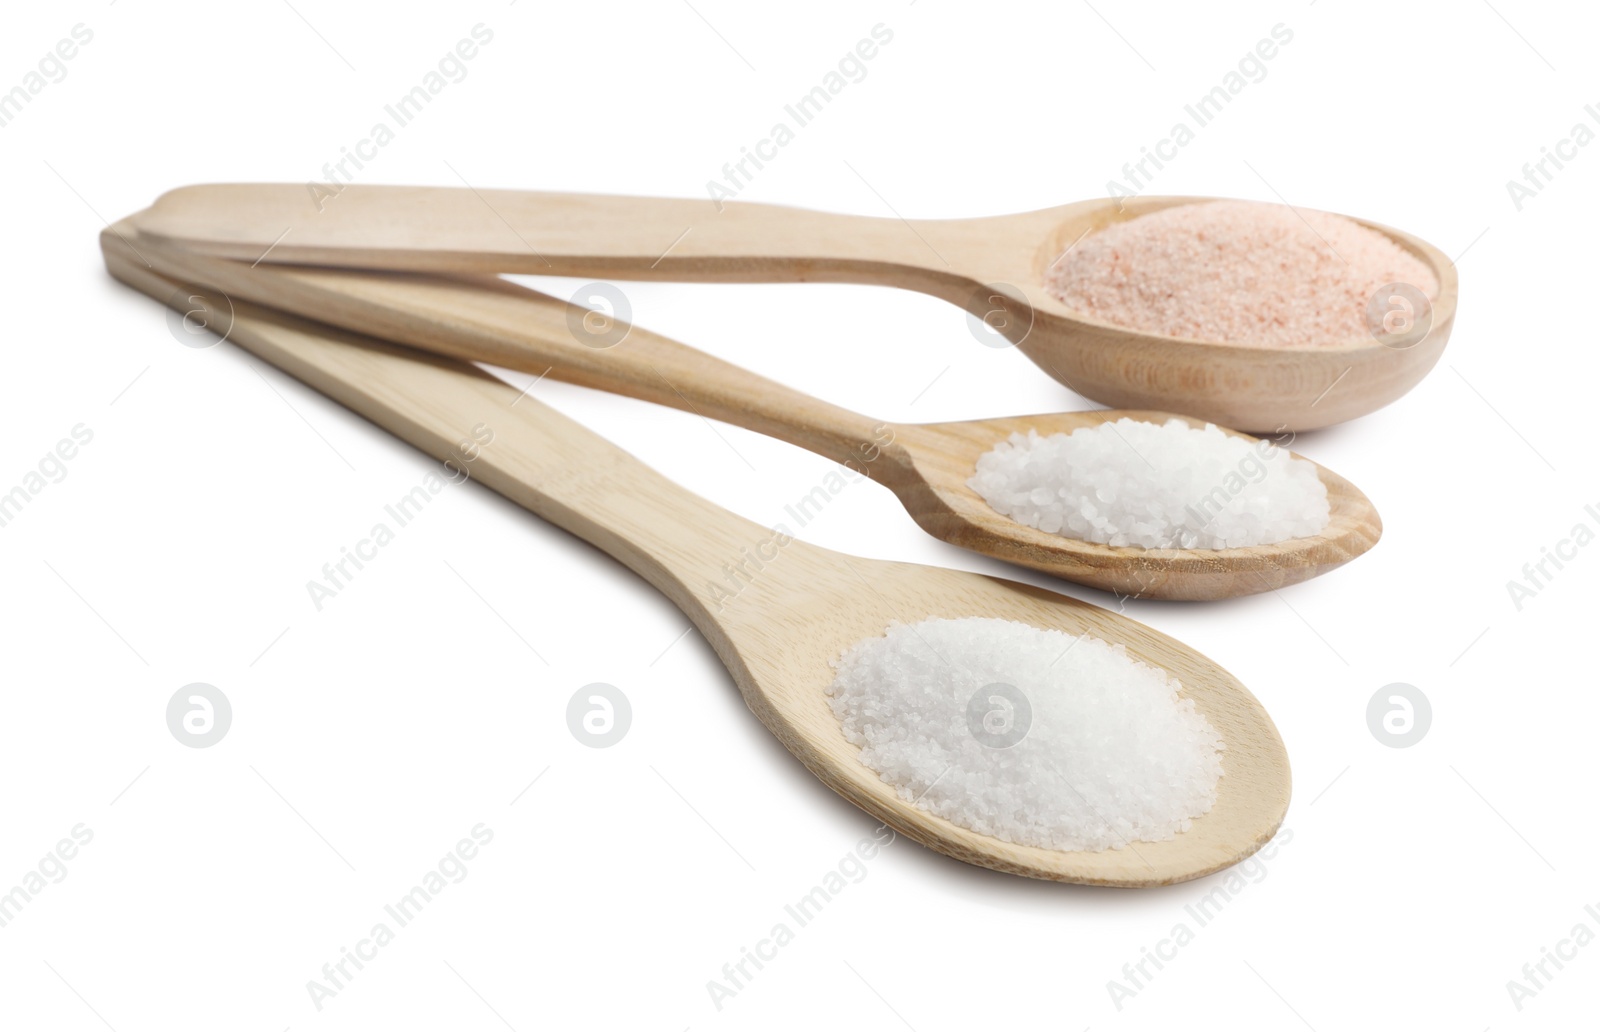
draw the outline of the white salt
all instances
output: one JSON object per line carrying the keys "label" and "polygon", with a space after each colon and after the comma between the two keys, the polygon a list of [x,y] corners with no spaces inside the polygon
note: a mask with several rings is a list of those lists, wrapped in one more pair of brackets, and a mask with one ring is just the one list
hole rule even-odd
{"label": "white salt", "polygon": [[1021,524],[1050,533],[1101,544],[1147,548],[1220,549],[1273,543],[1322,533],[1331,519],[1327,491],[1314,465],[1265,440],[1249,441],[1224,433],[1213,424],[1199,430],[1176,418],[1160,424],[1126,418],[1049,436],[1015,434],[981,457],[968,485],[995,510]]}
{"label": "white salt", "polygon": [[1129,656],[1122,645],[999,619],[965,617],[891,626],[884,636],[857,643],[836,662],[830,704],[849,742],[860,747],[860,759],[910,803],[972,831],[1018,844],[1073,851],[1099,851],[1136,842],[1169,840],[1214,806],[1224,743],[1174,678]]}

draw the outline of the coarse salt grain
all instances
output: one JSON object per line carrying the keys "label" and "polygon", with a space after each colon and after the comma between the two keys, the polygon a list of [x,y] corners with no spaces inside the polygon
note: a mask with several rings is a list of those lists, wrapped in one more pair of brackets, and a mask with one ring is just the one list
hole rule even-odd
{"label": "coarse salt grain", "polygon": [[1175,418],[1159,424],[1126,418],[1049,436],[1014,434],[980,457],[968,485],[999,513],[1034,529],[1094,543],[1147,548],[1222,549],[1272,543],[1321,533],[1331,520],[1327,491],[1314,465],[1265,440],[1249,441],[1225,433],[1211,423],[1201,430]]}
{"label": "coarse salt grain", "polygon": [[967,829],[1018,844],[1070,851],[1095,851],[1172,838],[1213,807],[1222,770],[1223,740],[1168,673],[1133,659],[1121,645],[1001,619],[962,617],[891,626],[884,636],[857,643],[838,660],[829,702],[849,742],[860,747],[860,760],[896,789],[900,798]]}
{"label": "coarse salt grain", "polygon": [[1431,300],[1437,297],[1439,281],[1430,267],[1384,235],[1340,215],[1255,202],[1219,201],[1172,206],[1111,226],[1080,239],[1046,274],[1046,289],[1070,308],[1097,320],[1139,331],[1193,340],[1268,347],[1326,347],[1373,342],[1367,320],[1368,303],[1380,286],[1407,283]]}

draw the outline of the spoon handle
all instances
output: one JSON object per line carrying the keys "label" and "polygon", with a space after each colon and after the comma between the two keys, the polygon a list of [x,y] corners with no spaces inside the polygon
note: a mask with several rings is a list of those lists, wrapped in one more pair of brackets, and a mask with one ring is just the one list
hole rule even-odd
{"label": "spoon handle", "polygon": [[168,276],[189,283],[204,284],[233,296],[442,354],[525,371],[662,404],[743,427],[806,448],[867,475],[888,472],[876,461],[893,437],[892,428],[767,379],[678,342],[598,312],[492,277],[448,277],[245,263],[196,255],[166,245],[143,245],[144,257]]}
{"label": "spoon handle", "polygon": [[835,214],[746,202],[649,198],[466,188],[351,185],[319,192],[294,184],[212,184],[184,187],[162,195],[150,209],[133,218],[142,235],[214,255],[254,262],[261,260],[415,271],[521,273],[607,278],[731,282],[890,282],[931,272],[949,275],[948,263],[904,220]]}
{"label": "spoon handle", "polygon": [[[397,346],[234,300],[228,339],[448,465],[450,477],[475,479],[527,509],[617,558],[670,597],[710,637],[721,635],[713,614],[744,589],[791,539],[712,504],[671,481],[600,436],[470,364]],[[130,246],[114,226],[100,235],[107,269],[119,280],[181,311],[194,307],[189,290],[139,260],[152,249]],[[228,321],[227,307],[212,314]]]}

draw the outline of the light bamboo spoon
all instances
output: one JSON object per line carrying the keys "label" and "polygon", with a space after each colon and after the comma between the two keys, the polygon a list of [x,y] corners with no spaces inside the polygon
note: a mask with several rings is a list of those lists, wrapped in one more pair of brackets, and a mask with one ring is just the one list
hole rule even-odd
{"label": "light bamboo spoon", "polygon": [[[843,410],[636,326],[608,320],[598,336],[584,327],[600,314],[492,277],[458,278],[245,263],[197,255],[152,242],[125,223],[119,228],[160,271],[183,282],[427,350],[556,378],[671,406],[774,436],[839,462],[888,486],[927,533],[959,546],[1119,594],[1175,600],[1206,600],[1250,594],[1297,583],[1339,566],[1369,549],[1381,536],[1380,518],[1370,502],[1351,482],[1319,466],[1333,513],[1322,534],[1272,544],[1216,550],[1146,549],[1090,543],[1027,527],[996,512],[967,485],[979,456],[1014,432],[1062,433],[1127,416],[1163,421],[1167,414],[1113,410],[1012,417],[943,424],[895,425]],[[799,502],[802,513],[821,509],[816,498]]]}
{"label": "light bamboo spoon", "polygon": [[1045,271],[1085,233],[1159,209],[1207,198],[1153,197],[1085,201],[1029,213],[977,219],[921,221],[841,215],[749,203],[444,188],[353,185],[319,201],[305,186],[288,184],[194,185],[169,192],[134,219],[142,233],[192,249],[239,260],[417,271],[544,274],[617,279],[748,282],[824,281],[879,284],[921,291],[962,306],[1017,345],[1045,371],[1075,391],[1112,407],[1184,412],[1229,427],[1257,431],[1308,430],[1344,421],[1380,408],[1404,394],[1434,366],[1447,340],[1456,308],[1457,276],[1453,263],[1433,246],[1403,232],[1366,222],[1432,267],[1441,285],[1426,338],[1407,349],[1390,348],[1367,336],[1341,347],[1291,350],[1191,341],[1133,331],[1090,319],[1067,308],[1044,289]]}
{"label": "light bamboo spoon", "polygon": [[[712,505],[577,424],[474,367],[236,301],[228,338],[440,460],[449,458],[483,484],[616,557],[668,596],[712,644],[752,711],[810,771],[843,797],[906,836],[964,862],[1041,879],[1129,887],[1169,884],[1215,872],[1250,855],[1276,832],[1287,808],[1291,781],[1285,748],[1268,714],[1241,683],[1195,650],[1121,615],[1025,585],[963,572],[852,557],[797,542]],[[824,693],[833,676],[829,663],[855,642],[882,635],[891,622],[968,616],[1003,618],[1124,643],[1131,656],[1169,671],[1227,743],[1216,806],[1173,839],[1092,853],[1057,851],[1016,845],[975,833],[914,807],[863,765],[833,716]],[[114,229],[100,237],[110,273],[151,296],[187,309],[186,291],[148,268]],[[724,568],[743,561],[750,576],[730,582]],[[481,442],[465,463],[458,442]]]}

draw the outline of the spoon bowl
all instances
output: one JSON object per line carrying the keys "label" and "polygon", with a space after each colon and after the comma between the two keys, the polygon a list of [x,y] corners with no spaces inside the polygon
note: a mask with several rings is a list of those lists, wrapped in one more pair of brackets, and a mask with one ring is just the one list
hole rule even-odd
{"label": "spoon bowl", "polygon": [[142,233],[171,245],[241,261],[456,273],[513,273],[705,282],[846,282],[894,286],[929,293],[966,309],[986,327],[979,339],[998,346],[1015,345],[1046,372],[1076,392],[1111,406],[1181,412],[1229,427],[1266,432],[1303,431],[1339,423],[1382,407],[1409,391],[1438,361],[1453,325],[1458,285],[1455,266],[1442,252],[1410,234],[1364,221],[1433,268],[1439,284],[1426,337],[1407,348],[1390,347],[1370,337],[1332,348],[1286,349],[1186,340],[1109,325],[1069,309],[1045,289],[1045,270],[1084,234],[1163,208],[1212,200],[1193,196],[1089,200],[1028,213],[956,220],[911,220],[830,214],[762,204],[451,188],[352,185],[318,201],[304,186],[285,184],[214,184],[177,188],[133,219]]}
{"label": "spoon bowl", "polygon": [[1015,432],[1062,433],[1128,416],[1158,422],[1171,418],[1167,413],[1115,410],[1010,417],[941,424],[901,425],[876,420],[833,406],[637,326],[607,318],[604,333],[592,340],[583,325],[595,312],[496,278],[393,273],[262,264],[256,267],[179,250],[124,223],[117,228],[156,269],[180,281],[434,352],[533,373],[648,400],[762,432],[819,453],[891,488],[925,532],[962,547],[1126,596],[1181,600],[1210,600],[1274,590],[1326,572],[1370,549],[1382,532],[1373,504],[1351,482],[1318,465],[1332,508],[1330,524],[1319,534],[1266,545],[1221,549],[1149,549],[1101,545],[1030,528],[996,512],[967,485],[979,457]]}
{"label": "spoon bowl", "polygon": [[[1150,549],[1096,544],[1025,526],[996,511],[967,484],[980,457],[1013,433],[1067,433],[1124,418],[1159,423],[1176,417],[1199,429],[1207,424],[1204,420],[1158,412],[1130,410],[1097,410],[900,427],[914,473],[898,492],[917,524],[935,537],[972,550],[1126,596],[1187,601],[1215,600],[1274,590],[1326,573],[1371,549],[1382,534],[1380,517],[1371,502],[1356,486],[1333,471],[1313,463],[1328,493],[1331,520],[1319,535],[1260,545],[1219,549]],[[1224,432],[1252,443],[1257,439],[1224,428]]]}
{"label": "spoon bowl", "polygon": [[[671,598],[711,643],[752,711],[809,770],[840,795],[904,836],[965,862],[1036,879],[1125,887],[1165,885],[1209,874],[1246,858],[1272,837],[1284,817],[1291,791],[1285,748],[1269,716],[1246,688],[1207,657],[1122,615],[1035,588],[974,574],[848,556],[805,544],[717,508],[663,477],[591,432],[474,366],[235,301],[227,338],[435,457],[462,463],[461,441],[476,442],[468,468],[473,478],[622,561]],[[861,763],[827,704],[832,659],[893,623],[972,616],[1002,618],[1123,643],[1134,658],[1169,671],[1226,743],[1216,805],[1173,839],[1092,852],[1059,851],[1019,845],[971,831],[918,808]],[[116,278],[160,300],[187,307],[197,302],[139,258],[130,240],[113,227],[100,237],[108,268]],[[726,567],[750,559],[743,576],[728,582]]]}
{"label": "spoon bowl", "polygon": [[1439,361],[1453,326],[1459,282],[1453,261],[1426,241],[1391,227],[1353,217],[1352,221],[1385,236],[1428,266],[1438,279],[1438,295],[1430,299],[1431,326],[1423,338],[1407,347],[1391,347],[1368,334],[1335,347],[1282,348],[1194,340],[1132,330],[1070,309],[1045,287],[1046,272],[1078,241],[1109,226],[1172,207],[1210,201],[1216,198],[1162,196],[1084,201],[1038,212],[978,220],[999,239],[1025,240],[1036,234],[1041,243],[1029,253],[970,241],[957,251],[978,251],[989,288],[977,296],[946,298],[999,324],[1006,338],[1049,374],[1078,393],[1114,407],[1162,408],[1193,415],[1222,426],[1273,433],[1309,431],[1357,418],[1397,400],[1418,383]]}

